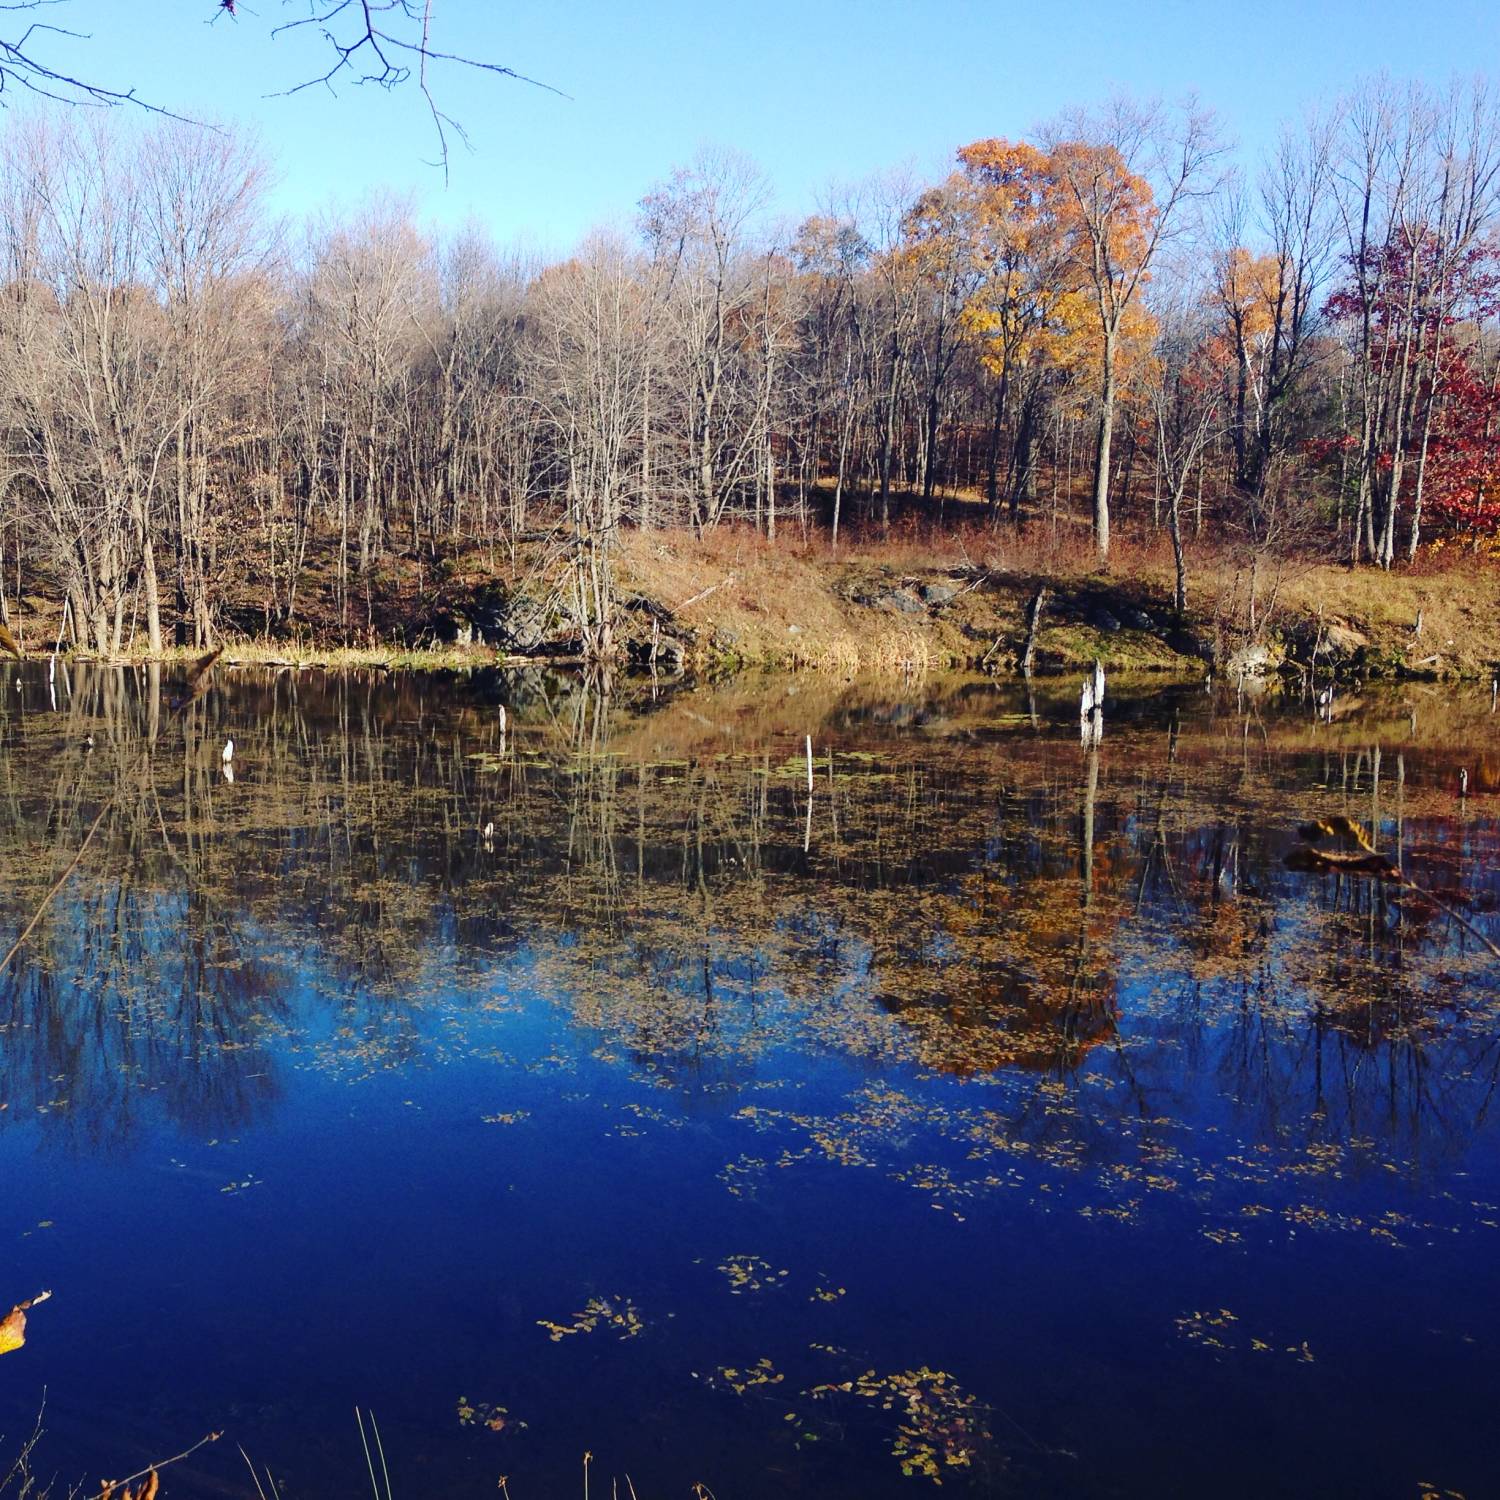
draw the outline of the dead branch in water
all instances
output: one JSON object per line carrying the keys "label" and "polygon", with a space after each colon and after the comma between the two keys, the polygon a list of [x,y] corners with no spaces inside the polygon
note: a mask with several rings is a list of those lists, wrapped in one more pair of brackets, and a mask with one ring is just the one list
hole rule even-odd
{"label": "dead branch in water", "polygon": [[100,809],[73,859],[45,896],[30,920],[0,962],[0,972],[4,971],[30,935],[51,903],[77,868],[104,818],[115,804],[112,798]]}
{"label": "dead branch in water", "polygon": [[182,712],[206,692],[212,678],[213,669],[223,655],[225,649],[222,645],[207,653],[195,662],[187,677],[182,692],[174,702],[173,707],[175,712]]}
{"label": "dead branch in water", "polygon": [[[1303,873],[1339,873],[1389,881],[1420,896],[1457,923],[1496,958],[1500,958],[1500,948],[1457,911],[1405,873],[1397,863],[1375,849],[1372,841],[1360,824],[1343,814],[1301,824],[1297,831],[1305,842],[1290,849],[1283,858],[1286,868]],[[1327,837],[1355,847],[1341,850],[1323,850],[1313,847],[1316,840]]]}

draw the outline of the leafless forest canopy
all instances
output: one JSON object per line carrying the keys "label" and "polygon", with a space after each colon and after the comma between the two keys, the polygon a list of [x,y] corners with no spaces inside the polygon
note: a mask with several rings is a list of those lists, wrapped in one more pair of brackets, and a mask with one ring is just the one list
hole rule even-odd
{"label": "leafless forest canopy", "polygon": [[1290,126],[1260,162],[1239,164],[1207,112],[1116,104],[1061,116],[1023,142],[971,142],[940,182],[896,172],[835,192],[800,223],[775,218],[768,183],[739,155],[709,150],[643,193],[634,222],[596,233],[555,264],[497,246],[479,228],[435,236],[403,202],[374,201],[339,219],[282,224],[268,210],[269,163],[238,133],[75,112],[10,118],[0,139],[0,392],[6,504],[0,518],[6,624],[23,629],[49,601],[66,643],[99,655],[211,642],[248,599],[268,633],[297,629],[316,593],[346,639],[369,633],[371,585],[399,562],[543,549],[586,649],[609,654],[615,607],[609,549],[620,528],[754,526],[767,538],[878,534],[904,505],[942,524],[1079,525],[1107,561],[1113,524],[1171,535],[1182,611],[1196,548],[1297,552],[1392,568],[1432,544],[1490,547],[1500,515],[1496,110],[1482,82],[1435,92],[1381,79]]}

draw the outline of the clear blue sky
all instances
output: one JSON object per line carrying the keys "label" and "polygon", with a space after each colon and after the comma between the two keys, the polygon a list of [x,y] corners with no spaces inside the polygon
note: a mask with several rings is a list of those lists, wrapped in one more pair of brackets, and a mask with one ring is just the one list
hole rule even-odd
{"label": "clear blue sky", "polygon": [[443,105],[469,128],[475,152],[454,151],[448,187],[430,166],[431,134],[416,93],[342,87],[337,101],[318,90],[281,100],[262,96],[323,70],[325,55],[311,32],[270,40],[271,25],[306,11],[302,0],[238,0],[245,18],[205,25],[213,0],[66,0],[44,18],[92,33],[91,42],[56,42],[50,56],[185,111],[253,125],[280,166],[277,206],[296,215],[384,186],[415,195],[422,216],[451,224],[475,215],[504,240],[521,237],[547,249],[564,249],[591,226],[627,216],[645,189],[705,142],[735,146],[757,160],[775,185],[777,210],[792,217],[811,211],[822,187],[907,160],[936,173],[959,144],[988,135],[1020,136],[1062,107],[1101,100],[1114,89],[1172,97],[1194,88],[1247,149],[1273,137],[1278,120],[1338,91],[1360,75],[1381,70],[1441,83],[1455,73],[1500,66],[1500,4],[1475,0],[1308,0],[1253,3],[1091,0],[1063,7],[1006,0],[767,0],[730,5],[706,0],[437,0],[437,46],[502,62],[564,90],[572,99],[452,67],[435,75]]}

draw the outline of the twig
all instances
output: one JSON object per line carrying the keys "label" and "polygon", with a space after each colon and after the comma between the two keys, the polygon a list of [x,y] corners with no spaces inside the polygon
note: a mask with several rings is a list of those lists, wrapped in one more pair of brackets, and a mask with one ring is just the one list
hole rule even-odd
{"label": "twig", "polygon": [[382,1473],[384,1480],[387,1500],[391,1500],[392,1493],[386,1459],[374,1414],[370,1412],[370,1421],[373,1434],[375,1438],[377,1453],[381,1460]]}
{"label": "twig", "polygon": [[[1298,831],[1307,842],[1288,851],[1285,860],[1288,868],[1317,873],[1341,872],[1389,881],[1426,899],[1460,925],[1495,957],[1500,959],[1500,948],[1453,908],[1417,882],[1389,857],[1378,852],[1360,824],[1344,816],[1337,815],[1302,825]],[[1326,852],[1311,846],[1314,840],[1325,836],[1338,838],[1359,846],[1355,852]]]}
{"label": "twig", "polygon": [[168,1459],[149,1465],[144,1469],[124,1479],[116,1481],[106,1481],[102,1487],[106,1490],[125,1487],[133,1482],[187,1458],[207,1444],[218,1441],[224,1435],[220,1431],[207,1434],[188,1449]]}
{"label": "twig", "polygon": [[[54,68],[29,49],[34,36],[45,35],[88,41],[88,34],[41,22],[33,22],[15,41],[0,41],[0,97],[8,85],[13,83],[38,96],[69,104],[102,107],[133,105],[149,113],[189,124],[202,123],[139,97],[134,89],[114,90]],[[23,7],[0,6],[3,10]]]}
{"label": "twig", "polygon": [[736,575],[731,573],[717,583],[700,591],[674,608],[673,614],[678,613],[694,604],[700,602],[718,590],[734,581]]}
{"label": "twig", "polygon": [[[419,9],[415,0],[327,0],[321,10],[314,3],[308,15],[271,28],[271,38],[312,26],[331,50],[332,60],[328,69],[267,97],[289,97],[320,84],[333,93],[335,81],[375,85],[390,92],[414,79],[425,102],[437,139],[438,159],[434,162],[448,179],[450,130],[464,147],[471,148],[464,126],[439,106],[429,79],[429,63],[444,62],[516,80],[569,100],[571,96],[551,85],[496,62],[441,50],[432,46],[432,0],[423,0]],[[395,25],[405,21],[415,33],[402,36],[377,18],[389,12]],[[333,29],[347,11],[354,14],[341,33]],[[397,52],[416,59],[416,69],[396,56]]]}

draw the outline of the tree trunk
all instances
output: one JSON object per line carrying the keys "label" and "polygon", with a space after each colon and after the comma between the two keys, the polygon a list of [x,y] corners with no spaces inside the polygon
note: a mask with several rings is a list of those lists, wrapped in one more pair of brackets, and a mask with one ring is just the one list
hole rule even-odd
{"label": "tree trunk", "polygon": [[1110,471],[1115,399],[1115,337],[1109,333],[1105,339],[1096,445],[1094,479],[1094,529],[1097,557],[1101,566],[1107,564],[1110,551]]}
{"label": "tree trunk", "polygon": [[1186,583],[1187,575],[1181,529],[1181,505],[1188,475],[1184,472],[1180,481],[1172,486],[1169,513],[1169,530],[1173,551],[1175,575],[1174,592],[1174,610],[1179,627],[1183,624],[1186,611]]}

